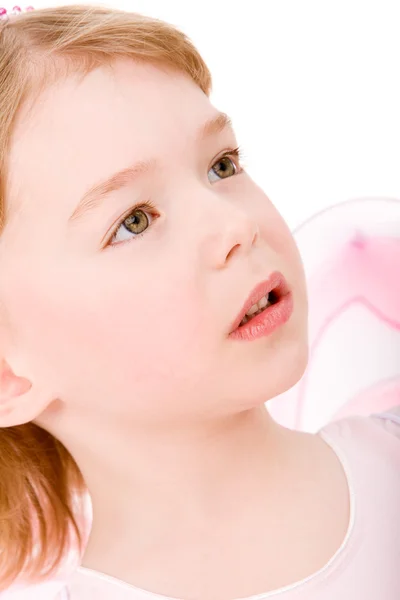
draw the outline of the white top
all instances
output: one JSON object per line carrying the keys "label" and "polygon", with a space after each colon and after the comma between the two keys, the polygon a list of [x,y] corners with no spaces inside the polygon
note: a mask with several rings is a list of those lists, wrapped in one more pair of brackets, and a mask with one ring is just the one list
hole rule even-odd
{"label": "white top", "polygon": [[[352,417],[328,424],[318,433],[334,451],[340,460],[347,478],[350,495],[350,520],[348,530],[341,546],[324,567],[309,577],[279,589],[240,600],[265,600],[269,599],[300,600],[400,600],[400,406],[390,411],[369,417]],[[35,586],[21,586],[0,594],[0,600],[178,600],[140,589],[101,573],[77,565],[58,579]]]}

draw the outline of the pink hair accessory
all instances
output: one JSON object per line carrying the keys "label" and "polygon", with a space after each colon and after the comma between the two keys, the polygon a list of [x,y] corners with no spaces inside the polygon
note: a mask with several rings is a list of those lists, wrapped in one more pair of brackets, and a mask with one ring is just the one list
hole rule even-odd
{"label": "pink hair accessory", "polygon": [[10,14],[11,15],[17,15],[23,12],[33,11],[35,7],[29,6],[24,9],[23,9],[19,6],[15,6],[9,11],[8,12],[6,8],[0,8],[0,20],[8,20]]}

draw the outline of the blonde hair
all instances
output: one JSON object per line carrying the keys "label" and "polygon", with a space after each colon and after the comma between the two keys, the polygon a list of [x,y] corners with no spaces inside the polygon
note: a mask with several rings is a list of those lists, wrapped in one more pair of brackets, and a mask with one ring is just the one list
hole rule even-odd
{"label": "blonde hair", "polygon": [[[211,89],[211,78],[209,70],[198,52],[186,35],[167,23],[130,12],[98,6],[72,5],[27,12],[0,22],[0,235],[4,232],[8,219],[6,202],[7,154],[11,143],[15,123],[21,108],[34,103],[44,88],[59,79],[75,73],[84,77],[96,67],[110,65],[117,59],[127,58],[177,70],[188,75],[209,96]],[[82,552],[82,536],[74,509],[74,495],[85,493],[84,481],[76,463],[62,443],[33,422],[0,430],[0,591],[5,589],[18,579],[28,582],[41,581],[55,574],[70,546],[72,532]]]}

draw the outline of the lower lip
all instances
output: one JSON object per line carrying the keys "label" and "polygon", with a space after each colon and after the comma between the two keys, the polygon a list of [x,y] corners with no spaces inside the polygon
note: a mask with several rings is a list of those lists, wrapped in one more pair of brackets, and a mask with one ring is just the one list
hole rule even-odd
{"label": "lower lip", "polygon": [[293,311],[293,302],[292,293],[290,292],[279,299],[277,303],[270,306],[261,313],[246,323],[230,333],[230,337],[237,340],[250,341],[270,335],[277,329],[286,323],[289,319]]}

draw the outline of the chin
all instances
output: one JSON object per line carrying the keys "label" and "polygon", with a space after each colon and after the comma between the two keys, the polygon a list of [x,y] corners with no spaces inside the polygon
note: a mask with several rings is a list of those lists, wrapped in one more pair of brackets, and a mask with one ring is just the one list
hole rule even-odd
{"label": "chin", "polygon": [[309,352],[307,340],[302,340],[295,344],[290,344],[272,365],[265,364],[255,366],[251,373],[247,372],[243,380],[239,381],[236,376],[235,380],[238,384],[235,390],[235,396],[241,409],[250,409],[264,404],[268,401],[284,393],[297,384],[304,374],[308,363]]}
{"label": "chin", "polygon": [[275,396],[283,393],[287,391],[297,384],[303,376],[307,368],[309,356],[309,349],[308,342],[306,339],[303,343],[299,344],[288,361],[284,376],[281,380],[281,384]]}

